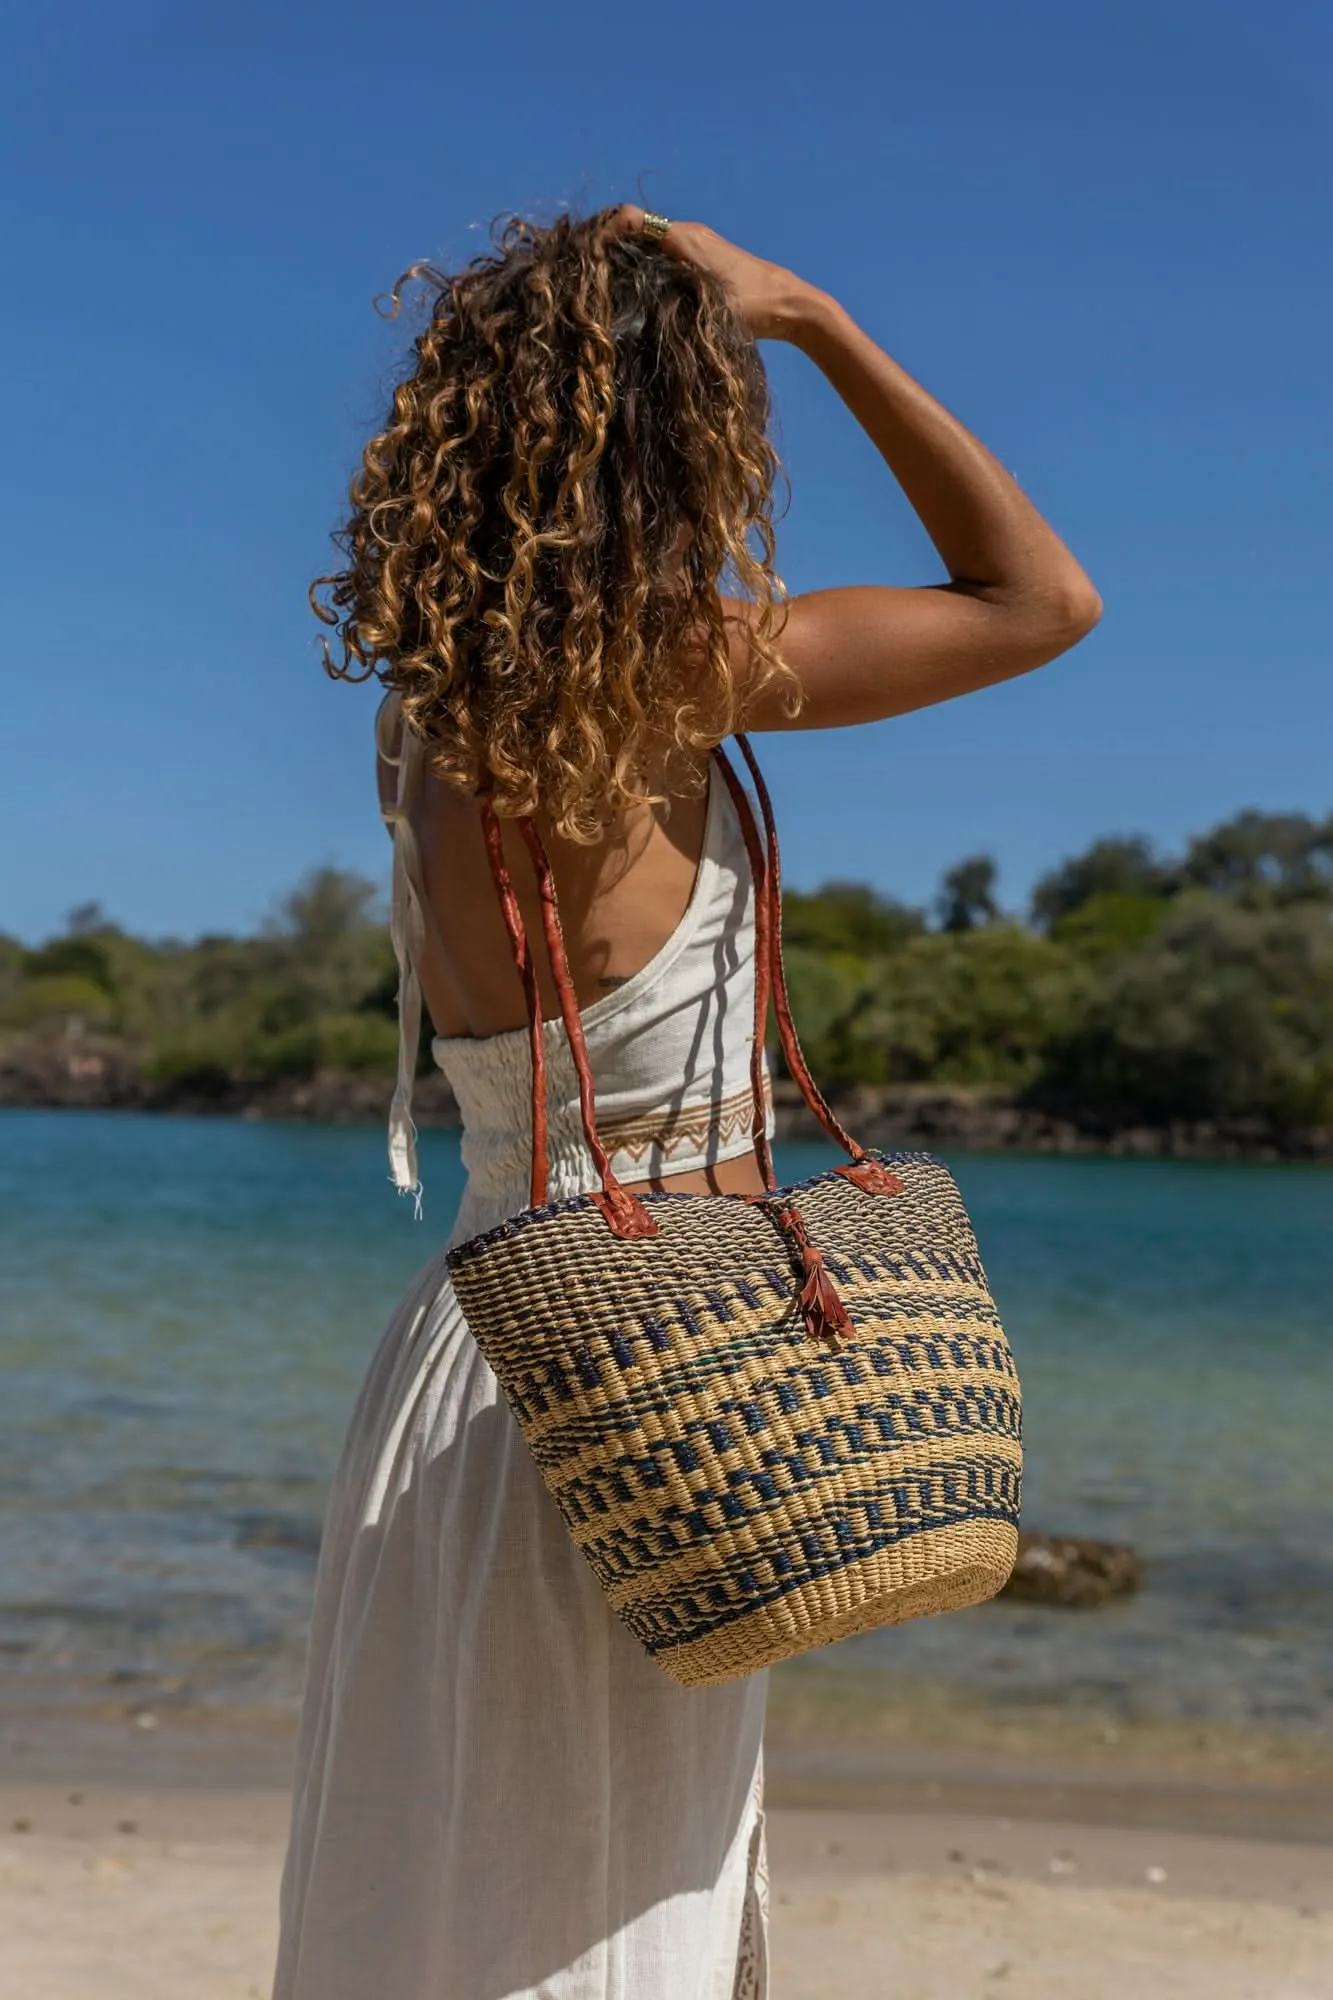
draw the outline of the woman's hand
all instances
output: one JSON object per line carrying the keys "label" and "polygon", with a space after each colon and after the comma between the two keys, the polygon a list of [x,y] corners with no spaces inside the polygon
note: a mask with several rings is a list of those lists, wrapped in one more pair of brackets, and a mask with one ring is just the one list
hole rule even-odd
{"label": "woman's hand", "polygon": [[[791,339],[801,330],[819,293],[787,269],[761,259],[739,248],[703,223],[673,220],[659,247],[666,254],[710,272],[721,281],[752,334],[757,338]],[[624,204],[614,212],[610,226],[613,234],[629,236],[640,233],[645,211],[635,204]]]}

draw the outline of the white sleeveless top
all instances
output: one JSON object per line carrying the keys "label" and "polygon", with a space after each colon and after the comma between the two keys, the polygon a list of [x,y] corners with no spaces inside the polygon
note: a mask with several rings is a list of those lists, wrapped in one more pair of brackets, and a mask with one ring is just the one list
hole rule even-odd
{"label": "white sleeveless top", "polygon": [[[750,1072],[754,1029],[754,883],[737,812],[728,790],[711,764],[704,834],[690,901],[677,927],[646,966],[580,1013],[595,1085],[597,1128],[618,1179],[636,1181],[710,1166],[750,1151],[753,1102]],[[436,1037],[433,1057],[450,1082],[463,1117],[462,1154],[469,1181],[450,1241],[462,1241],[526,1205],[531,1145],[531,1073],[528,1031],[522,1028],[486,1037]],[[421,1200],[410,1098],[422,1009],[417,963],[422,941],[422,875],[412,816],[422,769],[421,739],[398,725],[395,699],[382,705],[376,727],[380,754],[398,769],[397,799],[383,814],[393,834],[392,929],[399,970],[399,1068],[388,1131],[394,1185]],[[563,1021],[544,1022],[547,1062],[549,1199],[591,1191],[599,1182],[580,1122],[577,1080]],[[768,1071],[764,1071],[768,1130],[774,1129]]]}

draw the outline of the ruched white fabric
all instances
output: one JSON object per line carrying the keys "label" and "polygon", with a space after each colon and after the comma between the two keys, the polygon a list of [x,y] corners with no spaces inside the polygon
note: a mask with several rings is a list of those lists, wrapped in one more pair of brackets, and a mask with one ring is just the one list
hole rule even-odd
{"label": "ruched white fabric", "polygon": [[[460,1311],[440,1252],[431,1258],[392,1316],[359,1397],[329,1502],[316,1591],[286,1867],[275,2000],[764,2000],[768,1992],[761,1761],[765,1676],[700,1691],[676,1687],[615,1618],[565,1529]],[[753,1020],[753,891],[738,822],[725,786],[713,782],[693,896],[681,924],[647,967],[584,1013],[603,1135],[622,1179],[680,1171],[748,1151]],[[531,1116],[527,1031],[433,1045],[461,1105],[467,1186],[449,1241],[453,1244],[527,1205]],[[418,1186],[410,1107],[421,889],[410,817],[416,779],[409,765],[388,818],[395,831],[393,903],[406,1048],[392,1115],[391,1164],[400,1187]],[[547,1026],[551,1195],[594,1187],[564,1028]]]}

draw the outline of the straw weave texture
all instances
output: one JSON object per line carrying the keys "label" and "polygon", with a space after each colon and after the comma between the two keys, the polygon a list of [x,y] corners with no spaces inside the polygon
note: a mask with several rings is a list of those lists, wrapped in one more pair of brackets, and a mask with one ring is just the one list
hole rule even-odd
{"label": "straw weave texture", "polygon": [[905,1184],[901,1195],[870,1194],[833,1171],[779,1191],[797,1207],[854,1324],[836,1341],[813,1338],[798,1305],[802,1272],[765,1210],[737,1196],[643,1195],[659,1233],[651,1238],[619,1239],[589,1195],[527,1210],[451,1252],[448,1263],[468,1323],[498,1378],[548,1487],[614,1608],[671,1677],[689,1686],[727,1680],[860,1630],[980,1601],[1001,1588],[1015,1559],[1021,1483],[1020,1388],[961,1199],[947,1168],[927,1154],[872,1154]]}

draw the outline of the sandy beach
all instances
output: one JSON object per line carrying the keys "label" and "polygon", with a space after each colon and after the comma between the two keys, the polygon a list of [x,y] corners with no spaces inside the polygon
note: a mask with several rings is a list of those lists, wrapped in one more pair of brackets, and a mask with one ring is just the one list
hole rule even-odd
{"label": "sandy beach", "polygon": [[[967,1756],[875,1763],[868,1745],[858,1760],[865,1776],[860,1805],[796,1804],[798,1798],[844,1793],[851,1780],[825,1757],[819,1781],[812,1763],[776,1746],[770,1817],[774,2000],[1123,2000],[1132,1986],[1134,2000],[1333,2000],[1333,1859],[1326,1788],[1255,1781],[1251,1788],[1196,1769],[1189,1784],[1128,1765],[1115,1787],[1076,1760],[1025,1785],[1020,1768]],[[264,2000],[271,1968],[287,1798],[270,1774],[284,1753],[283,1739],[213,1731],[195,1738],[123,1725],[10,1739],[0,1782],[0,1992],[69,2000]],[[1058,1795],[1073,1815],[1057,1818],[1044,1809]]]}
{"label": "sandy beach", "polygon": [[[1327,1850],[1294,1844],[941,1814],[777,1809],[771,1816],[774,1987],[780,2000],[1123,2000],[1129,1981],[1140,2000],[1326,2000],[1333,1992],[1333,1875]],[[0,1988],[57,2000],[263,2000],[271,1968],[285,1801],[280,1793],[73,1792],[10,1786],[0,1798]]]}

